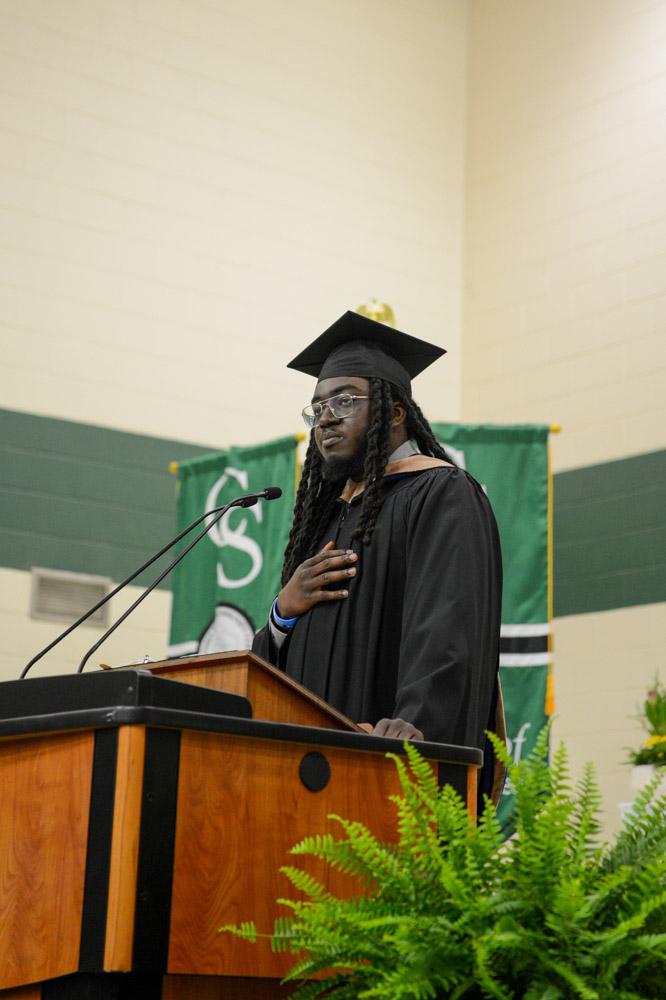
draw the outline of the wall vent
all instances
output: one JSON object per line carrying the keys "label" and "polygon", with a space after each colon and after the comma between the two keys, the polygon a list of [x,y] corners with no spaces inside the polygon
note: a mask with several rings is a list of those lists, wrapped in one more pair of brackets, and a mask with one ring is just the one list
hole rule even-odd
{"label": "wall vent", "polygon": [[[97,603],[110,592],[112,582],[109,578],[43,568],[33,567],[31,571],[32,582],[30,616],[33,618],[64,622],[71,624]],[[88,618],[85,624],[106,628],[108,623],[108,603]]]}

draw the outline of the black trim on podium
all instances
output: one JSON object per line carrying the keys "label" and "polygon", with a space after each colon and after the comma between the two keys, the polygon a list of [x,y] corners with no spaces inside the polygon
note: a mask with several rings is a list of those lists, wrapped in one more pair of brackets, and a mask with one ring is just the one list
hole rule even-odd
{"label": "black trim on podium", "polygon": [[78,973],[42,982],[42,1000],[160,1000],[162,992],[162,977],[158,975],[138,975],[131,973],[113,973],[100,974]]}
{"label": "black trim on podium", "polygon": [[[168,955],[180,744],[180,731],[148,727],[146,731],[146,741],[142,795],[132,962],[132,973],[166,973]],[[79,965],[80,973],[103,973],[113,824],[113,807],[117,764],[118,728],[99,729],[95,735],[86,870],[85,875]]]}
{"label": "black trim on podium", "polygon": [[454,788],[464,802],[467,802],[467,769],[459,766],[453,765],[447,762],[439,762],[438,767],[438,783],[440,787],[448,784]]}
{"label": "black trim on podium", "polygon": [[147,727],[143,783],[132,963],[132,971],[142,973],[157,972],[166,973],[168,957],[177,802],[180,747],[180,731]]}
{"label": "black trim on podium", "polygon": [[84,884],[79,962],[79,970],[87,972],[103,971],[104,960],[113,822],[113,811],[117,764],[118,728],[96,730],[94,746],[86,864]]}
{"label": "black trim on podium", "polygon": [[[223,733],[365,751],[404,754],[402,741],[387,737],[370,736],[366,733],[258,720],[253,719],[250,703],[245,697],[201,686],[152,675],[144,669],[120,670],[3,682],[3,699],[0,703],[0,738],[87,728],[103,729],[129,724]],[[435,761],[480,766],[484,763],[481,749],[419,741],[416,745],[423,756]]]}

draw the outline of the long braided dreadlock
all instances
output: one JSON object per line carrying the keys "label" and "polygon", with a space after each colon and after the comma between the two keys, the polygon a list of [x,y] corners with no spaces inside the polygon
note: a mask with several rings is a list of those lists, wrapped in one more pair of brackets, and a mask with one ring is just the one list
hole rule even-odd
{"label": "long braided dreadlock", "polygon": [[[371,412],[367,435],[367,447],[363,477],[365,487],[362,496],[361,516],[352,538],[360,538],[363,544],[369,544],[380,508],[384,472],[389,456],[389,447],[394,402],[401,403],[406,412],[406,426],[408,437],[415,442],[421,454],[449,461],[448,456],[437,440],[428,422],[419,407],[411,397],[393,384],[381,379],[370,378]],[[312,431],[295,503],[294,516],[284,559],[282,574],[282,587],[286,584],[298,566],[306,559],[313,555],[326,527],[334,516],[337,500],[347,480],[327,481],[322,474],[323,461]]]}

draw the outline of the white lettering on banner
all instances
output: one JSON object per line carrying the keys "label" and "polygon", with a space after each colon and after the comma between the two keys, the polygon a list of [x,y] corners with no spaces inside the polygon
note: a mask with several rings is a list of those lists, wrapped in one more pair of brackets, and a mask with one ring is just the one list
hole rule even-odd
{"label": "white lettering on banner", "polygon": [[511,754],[514,762],[516,763],[520,761],[521,757],[522,747],[525,741],[525,734],[532,724],[528,722],[529,723],[524,723],[514,741],[508,739],[508,735],[506,741],[509,754]]}
{"label": "white lettering on banner", "polygon": [[[466,464],[465,453],[463,449],[458,449],[453,446],[452,445],[442,441],[437,442],[442,446],[452,462],[458,467],[466,471]],[[483,491],[487,496],[487,488],[485,484],[480,484]]]}
{"label": "white lettering on banner", "polygon": [[[219,586],[228,589],[240,588],[249,584],[257,577],[261,570],[263,562],[263,556],[259,544],[253,539],[245,535],[248,522],[244,516],[236,529],[231,529],[229,523],[230,509],[210,531],[209,536],[215,545],[222,549],[228,546],[244,552],[248,555],[252,563],[249,573],[239,579],[231,579],[226,576],[221,559],[217,565],[217,581]],[[217,498],[230,477],[237,481],[244,492],[248,491],[248,472],[228,467],[210,490],[206,502],[206,510],[219,506]],[[262,506],[258,504],[247,509],[252,512],[258,522],[262,522]],[[205,523],[210,523],[214,515],[209,515]]]}
{"label": "white lettering on banner", "polygon": [[454,463],[461,469],[466,470],[465,457],[465,453],[463,449],[458,449],[451,445],[440,441],[439,442]]}
{"label": "white lettering on banner", "polygon": [[[533,725],[528,722],[522,725],[517,735],[513,741],[507,736],[506,741],[507,751],[512,757],[514,763],[518,763],[521,759],[522,747],[526,740],[526,734],[528,729]],[[513,793],[513,788],[510,778],[507,776],[503,792],[504,795],[509,795]]]}

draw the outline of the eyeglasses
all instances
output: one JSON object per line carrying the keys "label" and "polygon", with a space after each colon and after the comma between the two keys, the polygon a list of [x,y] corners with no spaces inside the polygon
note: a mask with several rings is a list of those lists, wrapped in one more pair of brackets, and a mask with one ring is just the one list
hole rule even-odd
{"label": "eyeglasses", "polygon": [[332,416],[337,419],[344,419],[352,414],[354,407],[354,400],[359,399],[367,399],[371,397],[367,396],[352,395],[345,393],[311,404],[305,407],[302,411],[302,415],[306,426],[311,428],[319,425],[321,418],[323,414],[324,406],[327,406]]}

